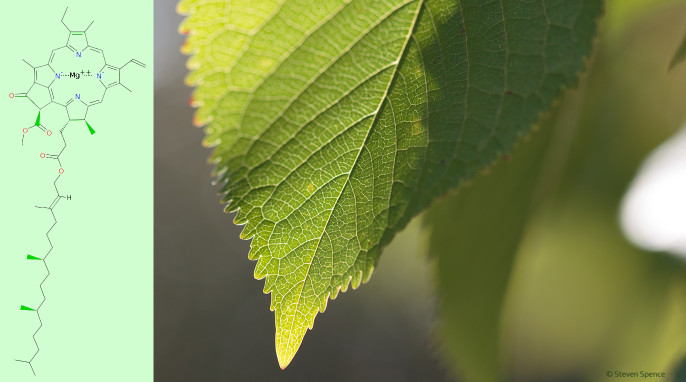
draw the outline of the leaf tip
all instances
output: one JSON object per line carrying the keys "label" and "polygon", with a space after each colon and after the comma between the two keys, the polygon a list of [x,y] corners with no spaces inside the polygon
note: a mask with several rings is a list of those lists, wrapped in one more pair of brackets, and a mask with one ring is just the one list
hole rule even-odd
{"label": "leaf tip", "polygon": [[277,349],[276,349],[279,366],[282,370],[289,366],[295,355],[299,347],[300,343],[298,343],[298,346],[294,348],[289,346],[281,347],[281,349],[277,342]]}

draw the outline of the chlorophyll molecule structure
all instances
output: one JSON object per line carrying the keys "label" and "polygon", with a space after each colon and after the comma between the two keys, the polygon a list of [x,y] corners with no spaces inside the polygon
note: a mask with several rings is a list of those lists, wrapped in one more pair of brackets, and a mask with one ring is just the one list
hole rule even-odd
{"label": "chlorophyll molecule structure", "polygon": [[49,245],[47,252],[39,254],[26,254],[26,260],[42,262],[45,268],[45,276],[38,286],[42,295],[42,300],[37,306],[21,305],[19,310],[37,315],[39,324],[32,336],[36,347],[35,353],[26,358],[15,359],[15,361],[27,364],[35,376],[36,373],[33,362],[41,351],[37,337],[44,323],[41,317],[41,309],[47,300],[43,285],[50,276],[48,258],[54,248],[50,236],[52,230],[58,223],[58,215],[54,212],[58,204],[72,200],[72,195],[61,194],[59,186],[59,181],[66,171],[60,159],[68,145],[64,133],[66,129],[81,124],[84,133],[94,135],[96,132],[87,119],[89,109],[103,102],[108,90],[118,86],[132,92],[124,83],[122,70],[130,65],[146,68],[144,64],[132,58],[121,66],[115,66],[107,62],[103,51],[91,45],[86,33],[93,24],[92,21],[85,30],[73,30],[65,23],[68,7],[60,20],[68,32],[66,44],[51,51],[46,63],[34,65],[24,60],[33,70],[33,82],[26,92],[9,93],[10,99],[25,99],[35,105],[37,115],[31,117],[32,124],[23,128],[21,132],[21,146],[34,134],[44,134],[56,143],[50,145],[52,152],[41,152],[40,159],[57,161],[58,169],[53,183],[55,196],[50,204],[36,207],[48,211],[53,223],[45,234]]}

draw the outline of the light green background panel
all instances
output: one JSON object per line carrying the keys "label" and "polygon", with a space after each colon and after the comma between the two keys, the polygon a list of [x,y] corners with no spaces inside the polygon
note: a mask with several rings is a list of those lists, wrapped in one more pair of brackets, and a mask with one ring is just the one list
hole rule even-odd
{"label": "light green background panel", "polygon": [[[126,0],[113,2],[73,1],[34,1],[4,2],[1,14],[3,39],[0,67],[0,168],[2,176],[0,201],[0,381],[153,381],[153,1]],[[86,29],[87,46],[79,46],[80,32]],[[34,77],[34,68],[50,63]],[[32,360],[31,365],[16,360]],[[112,67],[101,71],[105,63]],[[26,259],[28,254],[40,260]],[[62,74],[57,80],[54,70]],[[38,88],[35,82],[47,84]]]}

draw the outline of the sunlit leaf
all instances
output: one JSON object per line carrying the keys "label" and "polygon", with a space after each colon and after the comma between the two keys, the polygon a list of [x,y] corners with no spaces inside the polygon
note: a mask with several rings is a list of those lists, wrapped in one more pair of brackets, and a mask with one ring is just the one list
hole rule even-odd
{"label": "sunlit leaf", "polygon": [[440,195],[464,182],[511,150],[520,135],[525,134],[565,88],[573,87],[591,49],[596,20],[602,11],[601,0],[543,1],[332,0],[232,1],[183,0],[178,11],[188,15],[180,30],[189,35],[183,51],[190,54],[188,84],[197,87],[191,102],[198,107],[195,123],[206,126],[205,144],[215,148],[211,160],[222,183],[226,211],[238,211],[234,222],[245,225],[241,237],[252,239],[249,257],[257,261],[254,277],[265,280],[264,290],[272,295],[271,309],[275,311],[277,357],[282,368],[289,364],[317,313],[325,310],[328,299],[369,279],[382,249],[399,229]]}

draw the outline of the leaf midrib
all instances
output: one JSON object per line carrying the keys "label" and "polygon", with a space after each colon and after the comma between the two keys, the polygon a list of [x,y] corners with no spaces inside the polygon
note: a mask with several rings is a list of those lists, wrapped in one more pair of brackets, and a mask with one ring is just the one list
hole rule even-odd
{"label": "leaf midrib", "polygon": [[[269,161],[277,154],[305,128],[317,118],[328,111],[346,97],[358,89],[368,81],[385,71],[397,63],[393,62],[372,73],[361,82],[344,93],[340,97],[324,107],[309,119],[289,137],[283,141],[280,145],[276,147],[273,153],[272,153],[261,162],[251,167],[249,173],[262,164]],[[334,135],[327,141],[322,143],[321,147],[315,150],[284,177],[284,179],[270,186],[274,187],[278,187],[310,159],[334,140],[357,124],[375,114],[376,110],[359,118],[340,132]],[[248,154],[256,141],[252,141],[251,145],[246,151]],[[266,200],[272,199],[273,191]],[[273,124],[278,118],[269,123]],[[243,159],[249,155],[242,155]],[[308,197],[303,203],[310,199]],[[264,203],[260,206],[264,207]]]}
{"label": "leaf midrib", "polygon": [[[267,128],[256,136],[250,137],[251,142],[246,152],[250,151],[256,142],[258,142],[274,123],[279,120],[304,93],[324,74],[373,30],[393,14],[413,2],[423,0],[406,0],[390,10],[367,28],[358,37],[354,39],[310,79],[299,91],[295,93],[276,115],[266,124]],[[320,23],[313,27],[298,43],[293,49],[284,54],[284,58],[251,90],[244,107],[241,111],[240,117],[238,121],[238,126],[241,126],[244,121],[245,113],[249,108],[252,102],[254,95],[278,70],[287,60],[291,53],[299,48],[320,29],[337,15],[352,3],[346,3],[337,9],[328,17]],[[375,75],[370,75],[363,81],[350,91],[345,93],[334,101],[328,108],[335,104],[351,92],[363,84]],[[295,136],[315,118],[326,110],[322,110],[305,124],[295,131]],[[399,58],[392,63],[374,73],[379,73],[393,64],[398,64]],[[245,165],[245,159],[247,156],[241,155],[237,155],[243,158],[242,165]],[[275,152],[289,142],[285,141]]]}
{"label": "leaf midrib", "polygon": [[[363,150],[366,145],[372,131],[377,122],[379,112],[387,98],[389,92],[392,87],[392,83],[396,77],[400,61],[407,50],[407,46],[414,31],[417,19],[423,6],[424,0],[417,0],[418,4],[402,48],[395,62],[395,67],[385,91],[381,98],[378,106],[374,112],[369,115],[375,115],[371,123],[363,143],[360,147],[357,155],[351,166],[351,168],[339,192],[335,202],[330,211],[325,224],[317,240],[317,244],[312,252],[312,256],[309,260],[307,267],[305,279],[302,282],[296,303],[296,311],[301,302],[303,289],[310,272],[312,261],[318,250],[324,234],[327,230],[332,215],[339,203],[344,189],[348,185],[352,174],[359,161],[360,156]],[[414,2],[410,1],[390,11],[384,19],[397,10]],[[295,320],[291,320],[291,324],[288,331],[292,334]]]}

